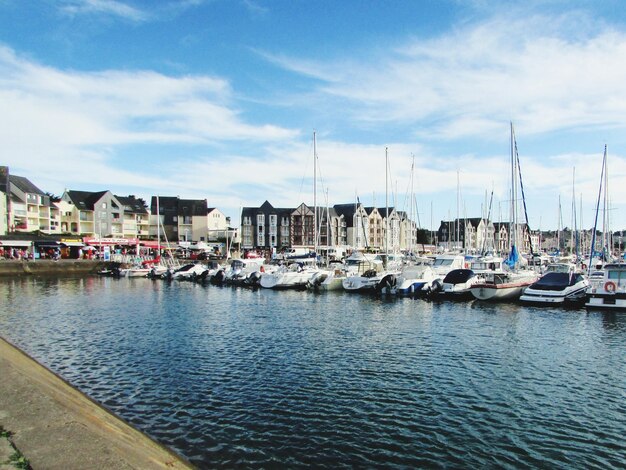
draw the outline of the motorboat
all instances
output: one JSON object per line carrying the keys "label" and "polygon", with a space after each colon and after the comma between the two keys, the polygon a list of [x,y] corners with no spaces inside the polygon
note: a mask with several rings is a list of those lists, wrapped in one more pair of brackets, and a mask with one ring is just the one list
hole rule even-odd
{"label": "motorboat", "polygon": [[211,283],[216,285],[231,284],[242,285],[247,278],[254,273],[264,270],[265,258],[232,259],[229,267],[218,269],[211,278]]}
{"label": "motorboat", "polygon": [[370,269],[362,273],[353,274],[348,276],[342,280],[342,286],[345,291],[350,292],[357,292],[374,291],[380,282],[387,273],[374,269]]}
{"label": "motorboat", "polygon": [[521,302],[547,305],[571,303],[583,302],[586,298],[587,289],[590,285],[589,280],[580,273],[571,271],[553,271],[547,272],[537,281],[529,286],[520,297]]}
{"label": "motorboat", "polygon": [[502,269],[502,258],[490,256],[483,256],[471,261],[469,268],[454,269],[448,272],[441,282],[441,286],[437,294],[443,297],[455,300],[467,300],[474,297],[471,291],[472,287],[483,280],[484,273],[494,272]]}
{"label": "motorboat", "polygon": [[272,272],[265,272],[261,274],[259,283],[260,287],[268,289],[289,289],[306,288],[307,284],[313,276],[319,273],[320,269],[316,267],[314,263],[294,262],[290,264],[284,265]]}
{"label": "motorboat", "polygon": [[465,262],[465,256],[460,254],[443,254],[436,256],[432,265],[433,270],[441,280],[453,269],[461,269],[466,267]]}
{"label": "motorboat", "polygon": [[397,277],[395,285],[395,294],[403,296],[417,296],[428,295],[435,290],[439,277],[429,264],[411,264],[403,267]]}
{"label": "motorboat", "polygon": [[602,282],[600,285],[592,286],[587,291],[588,295],[585,307],[590,310],[599,309],[603,310],[626,311],[626,264],[620,263],[610,263],[604,265]]}
{"label": "motorboat", "polygon": [[196,280],[196,279],[207,275],[208,271],[207,267],[205,265],[198,263],[191,263],[183,266],[172,273],[171,279],[182,280]]}
{"label": "motorboat", "polygon": [[321,269],[310,278],[307,283],[307,287],[309,290],[320,291],[343,290],[342,282],[347,276],[346,268],[342,264],[331,263],[336,265]]}
{"label": "motorboat", "polygon": [[325,269],[323,268],[310,279],[307,286],[309,289],[319,291],[344,290],[343,281],[349,276],[357,276],[371,270],[378,272],[382,270],[383,260],[380,255],[355,251],[345,258],[343,264],[331,263],[335,266],[330,266]]}
{"label": "motorboat", "polygon": [[479,300],[515,300],[519,299],[525,289],[535,282],[536,282],[539,276],[534,270],[519,269],[521,270],[509,271],[501,270],[481,274],[481,280],[470,288],[472,295]]}
{"label": "motorboat", "polygon": [[482,277],[478,275],[471,269],[461,268],[463,269],[454,269],[447,273],[441,282],[441,287],[437,295],[454,300],[467,300],[473,298],[471,288],[478,283],[482,281]]}

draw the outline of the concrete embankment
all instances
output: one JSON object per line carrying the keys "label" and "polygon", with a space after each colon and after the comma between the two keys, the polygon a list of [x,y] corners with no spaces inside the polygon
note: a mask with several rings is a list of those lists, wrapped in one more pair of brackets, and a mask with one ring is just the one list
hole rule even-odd
{"label": "concrete embankment", "polygon": [[94,274],[104,266],[104,262],[93,260],[68,260],[62,259],[57,261],[51,260],[3,260],[0,261],[0,277],[9,277],[35,275],[61,275],[65,276]]}
{"label": "concrete embankment", "polygon": [[94,468],[129,469],[175,469],[194,468],[188,462],[111,413],[11,344],[0,337],[0,425],[11,432],[11,440],[28,460],[34,469],[77,469]]}

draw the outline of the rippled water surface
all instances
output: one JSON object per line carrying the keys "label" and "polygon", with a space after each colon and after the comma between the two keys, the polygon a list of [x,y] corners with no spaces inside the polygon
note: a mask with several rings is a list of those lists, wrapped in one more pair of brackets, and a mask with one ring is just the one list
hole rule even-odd
{"label": "rippled water surface", "polygon": [[92,397],[165,444],[177,450],[201,468],[230,467],[388,467],[499,467],[626,468],[626,314],[531,308],[512,304],[450,303],[403,299],[388,301],[340,293],[255,291],[135,279],[26,279],[1,281],[0,333]]}

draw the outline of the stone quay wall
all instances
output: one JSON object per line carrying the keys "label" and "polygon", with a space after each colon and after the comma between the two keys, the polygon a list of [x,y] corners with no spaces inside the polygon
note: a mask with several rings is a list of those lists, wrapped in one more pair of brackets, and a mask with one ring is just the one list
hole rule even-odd
{"label": "stone quay wall", "polygon": [[78,276],[95,274],[105,266],[105,262],[94,260],[78,260],[62,259],[57,261],[51,260],[3,260],[0,260],[0,277],[31,276],[45,276],[49,275],[58,276]]}

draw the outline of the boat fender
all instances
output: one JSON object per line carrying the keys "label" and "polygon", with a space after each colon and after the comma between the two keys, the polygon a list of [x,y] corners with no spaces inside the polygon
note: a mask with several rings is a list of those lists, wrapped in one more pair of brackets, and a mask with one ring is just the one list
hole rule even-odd
{"label": "boat fender", "polygon": [[612,281],[607,281],[604,286],[605,291],[610,292],[610,293],[615,292],[616,288],[616,284]]}

